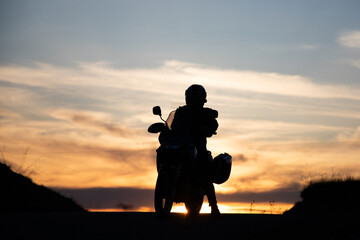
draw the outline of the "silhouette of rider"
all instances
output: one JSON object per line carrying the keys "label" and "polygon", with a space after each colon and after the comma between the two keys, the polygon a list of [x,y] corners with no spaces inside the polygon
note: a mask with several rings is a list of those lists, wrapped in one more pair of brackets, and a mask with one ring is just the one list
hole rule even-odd
{"label": "silhouette of rider", "polygon": [[204,104],[208,101],[206,100],[207,94],[203,86],[194,84],[192,85],[186,90],[185,95],[186,105],[178,108],[176,111],[171,127],[175,135],[183,137],[183,139],[187,138],[197,149],[197,155],[198,169],[200,173],[199,177],[208,199],[209,204],[211,207],[211,215],[214,216],[220,215],[220,212],[218,208],[217,203],[214,186],[210,178],[210,161],[212,160],[211,153],[207,149],[207,138],[208,138],[215,134],[218,127],[218,123],[216,119],[218,115],[218,111],[208,108],[204,108]]}

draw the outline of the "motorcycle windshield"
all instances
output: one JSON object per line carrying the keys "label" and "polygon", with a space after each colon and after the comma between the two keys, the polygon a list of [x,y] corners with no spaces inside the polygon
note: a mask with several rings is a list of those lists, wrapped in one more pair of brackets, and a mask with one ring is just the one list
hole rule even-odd
{"label": "motorcycle windshield", "polygon": [[171,112],[170,113],[166,121],[167,125],[170,130],[172,130],[171,126],[175,116],[176,110],[175,110]]}
{"label": "motorcycle windshield", "polygon": [[[174,121],[177,110],[171,111],[166,121],[167,128],[166,128],[160,133],[159,140],[161,144],[161,145],[176,146],[183,146],[190,143],[190,137],[185,127],[183,126],[180,128],[177,126],[176,132],[174,132],[175,130],[173,124],[175,123]],[[175,124],[179,125],[179,121]]]}

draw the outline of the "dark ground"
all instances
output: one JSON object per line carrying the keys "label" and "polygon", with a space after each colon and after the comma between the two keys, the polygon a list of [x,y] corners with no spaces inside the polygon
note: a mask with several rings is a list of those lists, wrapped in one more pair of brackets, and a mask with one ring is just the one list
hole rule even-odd
{"label": "dark ground", "polygon": [[188,218],[181,214],[173,214],[167,219],[158,219],[154,213],[134,213],[130,212],[116,213],[88,213],[80,212],[78,213],[16,213],[0,215],[0,228],[1,232],[0,239],[85,239],[183,239],[187,240],[194,239],[217,239],[221,240],[230,239],[339,239],[360,239],[359,219],[352,218],[346,219],[337,219],[329,217],[323,218],[319,217],[254,214],[223,214],[220,218],[214,219],[208,214],[203,214],[195,218]]}
{"label": "dark ground", "polygon": [[85,209],[70,198],[64,196],[44,186],[33,183],[31,179],[13,171],[10,166],[0,162],[0,214],[15,212],[57,212],[85,212]]}

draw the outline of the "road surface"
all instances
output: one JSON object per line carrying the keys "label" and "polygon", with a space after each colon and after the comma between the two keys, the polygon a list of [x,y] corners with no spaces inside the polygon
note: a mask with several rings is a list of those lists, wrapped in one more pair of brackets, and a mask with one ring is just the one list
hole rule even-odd
{"label": "road surface", "polygon": [[272,215],[262,214],[224,214],[219,218],[214,219],[208,214],[202,214],[198,217],[190,218],[183,214],[173,214],[167,219],[158,219],[154,213],[123,212],[119,213],[24,213],[0,214],[0,228],[1,232],[0,239],[22,239],[26,240],[37,239],[107,239],[180,239],[184,240],[197,239],[207,240],[212,239],[224,240],[229,239],[350,239],[360,239],[360,234],[357,223],[353,221],[334,221],[334,219],[316,217]]}

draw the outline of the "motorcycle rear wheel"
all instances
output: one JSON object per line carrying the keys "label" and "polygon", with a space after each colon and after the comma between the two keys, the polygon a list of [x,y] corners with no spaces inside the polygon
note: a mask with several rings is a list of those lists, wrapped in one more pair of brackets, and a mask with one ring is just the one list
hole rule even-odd
{"label": "motorcycle rear wheel", "polygon": [[187,214],[190,216],[195,216],[199,215],[200,211],[202,207],[203,201],[204,196],[203,195],[200,195],[192,197],[190,201],[186,201],[185,204],[185,206],[187,210]]}
{"label": "motorcycle rear wheel", "polygon": [[160,217],[167,217],[170,213],[173,203],[173,202],[172,198],[168,196],[169,194],[169,190],[167,186],[166,178],[165,174],[160,171],[159,175],[158,176],[155,189],[154,204],[156,214]]}

